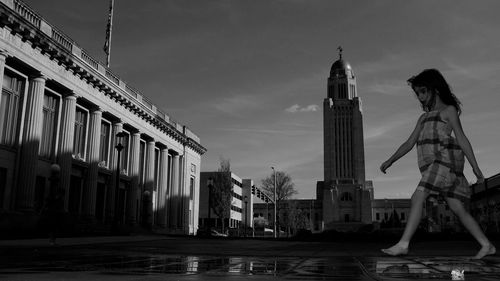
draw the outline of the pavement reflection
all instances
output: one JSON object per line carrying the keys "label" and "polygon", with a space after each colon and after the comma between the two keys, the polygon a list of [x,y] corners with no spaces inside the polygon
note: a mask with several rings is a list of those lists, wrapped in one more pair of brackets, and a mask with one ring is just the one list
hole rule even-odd
{"label": "pavement reflection", "polygon": [[500,258],[496,257],[488,257],[482,260],[473,260],[468,257],[408,257],[404,258],[394,257],[378,257],[376,258],[364,258],[363,263],[368,272],[382,280],[386,278],[389,280],[398,279],[403,280],[410,279],[433,280],[500,280]]}
{"label": "pavement reflection", "polygon": [[338,280],[346,281],[353,280],[472,280],[476,281],[500,280],[500,256],[489,256],[480,261],[468,259],[465,255],[474,252],[475,243],[464,241],[425,241],[425,247],[417,242],[411,255],[403,257],[389,257],[380,253],[381,243],[360,242],[310,242],[288,241],[202,239],[154,236],[150,237],[124,237],[64,238],[60,240],[61,245],[57,247],[48,246],[46,240],[14,241],[4,241],[0,245],[0,280],[18,281],[73,280],[113,281],[174,280]]}
{"label": "pavement reflection", "polygon": [[[264,257],[235,257],[180,255],[140,255],[136,254],[122,255],[99,254],[91,251],[86,253],[72,256],[68,251],[65,258],[48,253],[41,253],[35,258],[30,261],[19,261],[5,262],[0,265],[0,279],[11,280],[57,280],[58,274],[70,272],[79,274],[72,276],[92,276],[92,280],[111,280],[111,276],[121,276],[125,281],[129,278],[144,277],[129,280],[154,280],[161,276],[163,280],[204,280],[214,278],[220,280],[238,280],[242,278],[253,278],[257,280],[391,280],[451,280],[452,271],[463,272],[463,278],[454,280],[500,280],[500,258],[492,257],[479,261],[470,260],[464,257],[413,257],[409,258],[389,257]],[[56,279],[43,279],[50,277]]]}

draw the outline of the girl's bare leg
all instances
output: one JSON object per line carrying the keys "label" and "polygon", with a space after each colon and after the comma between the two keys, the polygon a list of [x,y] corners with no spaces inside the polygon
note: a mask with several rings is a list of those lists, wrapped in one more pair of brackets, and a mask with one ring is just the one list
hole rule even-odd
{"label": "girl's bare leg", "polygon": [[386,249],[381,249],[384,253],[395,256],[400,255],[404,255],[408,253],[409,243],[419,224],[422,216],[423,204],[428,194],[420,190],[416,190],[413,194],[411,200],[411,207],[410,212],[405,228],[404,232],[399,242],[393,246]]}
{"label": "girl's bare leg", "polygon": [[476,221],[465,209],[461,201],[457,199],[453,198],[446,198],[447,201],[450,208],[459,218],[463,224],[472,235],[480,244],[482,247],[478,253],[472,258],[476,259],[480,259],[487,255],[492,255],[496,253],[496,249],[491,243],[485,235],[480,227]]}

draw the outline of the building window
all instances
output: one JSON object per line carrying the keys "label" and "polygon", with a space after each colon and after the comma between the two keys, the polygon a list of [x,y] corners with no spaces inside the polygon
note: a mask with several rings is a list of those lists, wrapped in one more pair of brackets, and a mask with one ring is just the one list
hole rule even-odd
{"label": "building window", "polygon": [[120,165],[121,173],[127,175],[128,173],[128,166],[129,160],[128,162],[129,154],[129,143],[130,135],[127,131],[123,130],[124,136],[123,134],[122,141],[123,149],[121,152],[121,161]]}
{"label": "building window", "polygon": [[3,78],[3,85],[0,98],[0,144],[11,146],[15,146],[18,139],[18,135],[20,120],[20,115],[22,104],[21,98],[24,92],[25,79],[6,69],[5,70],[5,74]]}
{"label": "building window", "polygon": [[59,111],[60,97],[53,93],[46,91],[44,97],[43,107],[42,128],[42,138],[40,144],[40,156],[47,158],[51,158],[55,153],[56,143],[58,130],[59,118]]}
{"label": "building window", "polygon": [[154,151],[154,191],[156,191],[158,190],[159,182],[159,177],[160,167],[159,163],[160,157],[160,152],[158,148],[155,148]]}
{"label": "building window", "polygon": [[240,182],[233,178],[231,178],[232,183],[240,187],[243,187],[241,182]]}
{"label": "building window", "polygon": [[82,196],[83,191],[82,187],[82,183],[83,183],[81,178],[72,175],[70,179],[69,192],[69,198],[68,211],[72,214],[78,214],[81,212]]}
{"label": "building window", "polygon": [[75,115],[74,132],[73,150],[73,154],[74,158],[81,160],[85,160],[87,129],[88,112],[83,109],[77,106]]}
{"label": "building window", "polygon": [[99,163],[100,168],[101,167],[108,168],[109,166],[109,159],[110,143],[110,139],[111,125],[110,123],[106,121],[102,121],[101,123],[100,142]]}
{"label": "building window", "polygon": [[140,142],[139,153],[139,184],[141,187],[144,183],[145,175],[145,152],[146,146],[145,142],[141,140]]}
{"label": "building window", "polygon": [[195,187],[195,179],[196,178],[192,177],[190,179],[190,200],[192,201],[194,197]]}
{"label": "building window", "polygon": [[0,208],[3,207],[3,204],[5,192],[6,191],[5,188],[7,185],[7,169],[5,168],[1,168],[0,166]]}
{"label": "building window", "polygon": [[380,214],[378,213],[376,213],[376,221],[379,221],[380,219]]}
{"label": "building window", "polygon": [[347,192],[343,192],[345,193],[342,193],[341,197],[341,201],[353,201],[353,199],[351,193]]}
{"label": "building window", "polygon": [[38,176],[36,177],[35,186],[35,192],[34,207],[35,211],[39,212],[42,210],[44,203],[45,198],[46,182],[46,178],[42,176]]}

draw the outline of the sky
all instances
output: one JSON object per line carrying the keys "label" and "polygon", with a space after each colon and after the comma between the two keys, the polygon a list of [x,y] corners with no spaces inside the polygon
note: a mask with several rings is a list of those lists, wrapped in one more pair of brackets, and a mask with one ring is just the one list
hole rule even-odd
{"label": "sky", "polygon": [[[500,1],[430,0],[407,1],[393,0],[366,1],[338,0],[149,0],[145,1],[115,0],[111,50],[111,71],[145,95],[174,119],[190,128],[200,139],[207,151],[202,157],[201,172],[218,170],[220,157],[230,160],[232,171],[241,178],[252,179],[257,187],[262,179],[272,174],[271,166],[290,175],[298,192],[295,198],[316,198],[316,182],[323,180],[323,101],[327,95],[327,80],[331,66],[338,58],[338,45],[343,47],[343,59],[351,65],[357,80],[358,95],[362,100],[365,152],[366,179],[374,182],[375,198],[410,198],[420,178],[414,149],[382,174],[378,168],[410,135],[421,112],[420,105],[405,80],[427,68],[436,68],[441,71],[463,104],[462,125],[472,145],[480,167],[486,177],[500,173],[500,143],[500,76]],[[48,22],[66,34],[96,59],[105,62],[103,49],[109,2],[105,0],[23,0]],[[463,171],[470,182],[476,181],[469,164]]]}

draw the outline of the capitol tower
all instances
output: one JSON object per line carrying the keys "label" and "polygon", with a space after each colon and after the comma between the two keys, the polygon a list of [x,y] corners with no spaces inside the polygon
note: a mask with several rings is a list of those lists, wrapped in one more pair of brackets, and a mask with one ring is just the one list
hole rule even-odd
{"label": "capitol tower", "polygon": [[371,201],[373,197],[373,188],[371,182],[365,182],[365,172],[363,128],[361,101],[358,95],[355,75],[349,63],[342,58],[342,48],[339,46],[339,59],[333,63],[328,80],[327,95],[323,102],[324,142],[324,180],[317,183],[317,199],[322,200],[324,229],[354,230],[362,224],[371,223]]}

